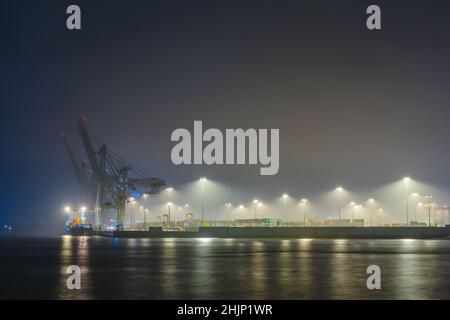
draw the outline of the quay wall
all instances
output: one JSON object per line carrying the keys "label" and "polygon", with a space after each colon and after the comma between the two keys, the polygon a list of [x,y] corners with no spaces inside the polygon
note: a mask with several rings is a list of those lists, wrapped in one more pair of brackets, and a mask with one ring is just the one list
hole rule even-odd
{"label": "quay wall", "polygon": [[198,231],[165,231],[161,228],[151,228],[147,231],[142,230],[138,231],[131,230],[117,231],[97,231],[97,235],[102,236],[124,238],[269,238],[278,239],[301,238],[357,238],[380,239],[409,238],[442,238],[450,236],[450,226],[444,227],[200,227]]}

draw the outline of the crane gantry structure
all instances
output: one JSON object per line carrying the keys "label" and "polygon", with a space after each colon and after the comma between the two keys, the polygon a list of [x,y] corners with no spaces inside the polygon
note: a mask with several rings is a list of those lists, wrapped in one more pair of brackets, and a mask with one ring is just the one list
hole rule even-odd
{"label": "crane gantry structure", "polygon": [[[128,199],[134,191],[141,191],[147,194],[156,194],[165,184],[164,180],[150,176],[111,150],[103,143],[89,134],[84,116],[79,118],[78,125],[78,130],[89,162],[84,162],[78,163],[68,140],[67,136],[63,133],[63,140],[67,150],[71,164],[74,170],[87,203],[94,206],[95,220],[95,225],[96,229],[101,229],[103,222],[103,214],[105,209],[114,209],[116,212],[116,229],[123,229],[125,214],[125,209]],[[95,150],[93,140],[100,144],[99,148]]]}

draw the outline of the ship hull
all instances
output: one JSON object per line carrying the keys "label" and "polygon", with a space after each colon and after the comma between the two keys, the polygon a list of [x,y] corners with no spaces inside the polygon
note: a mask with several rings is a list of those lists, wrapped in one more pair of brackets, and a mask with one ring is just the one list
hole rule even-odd
{"label": "ship hull", "polygon": [[96,234],[94,230],[91,228],[71,228],[68,232],[70,235],[75,236],[91,236]]}

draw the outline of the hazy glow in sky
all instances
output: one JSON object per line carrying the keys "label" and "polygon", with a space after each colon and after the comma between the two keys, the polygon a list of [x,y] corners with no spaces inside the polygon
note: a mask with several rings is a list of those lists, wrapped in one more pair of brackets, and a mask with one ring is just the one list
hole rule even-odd
{"label": "hazy glow in sky", "polygon": [[[237,188],[210,180],[205,181],[205,220],[216,220],[253,219],[255,215],[255,199],[263,205],[257,206],[257,218],[285,219],[285,212],[287,212],[288,221],[303,221],[303,211],[306,212],[307,218],[318,221],[337,218],[339,203],[341,207],[341,219],[350,219],[352,214],[352,202],[357,205],[353,211],[355,219],[365,219],[366,225],[370,224],[370,211],[372,207],[374,223],[378,223],[381,208],[383,223],[404,223],[406,219],[406,196],[404,182],[400,180],[378,188],[369,193],[363,192],[354,192],[344,189],[338,202],[336,191],[332,189],[317,194],[299,195],[293,189],[288,195],[285,208],[281,192],[267,197],[260,197],[250,191]],[[194,213],[194,219],[200,219],[202,199],[200,181],[196,181],[191,183],[174,188],[170,192],[166,190],[157,195],[138,199],[133,211],[134,222],[143,222],[143,216],[140,207],[148,208],[147,221],[160,221],[157,217],[168,213],[168,205],[170,201],[171,211],[171,220],[185,220],[187,213]],[[428,222],[428,209],[417,205],[421,202],[426,203],[425,195],[433,195],[431,202],[438,208],[446,203],[447,194],[435,187],[411,179],[408,186],[409,190],[409,221]],[[432,214],[432,220],[440,221],[442,217],[442,210],[434,210]],[[304,210],[300,206],[301,198],[309,198]],[[128,205],[125,220],[130,222],[131,209]],[[368,200],[373,197],[374,201],[371,205]],[[110,217],[114,218],[116,214],[112,213]],[[444,211],[447,219],[448,211]],[[226,205],[231,202],[231,206]]]}
{"label": "hazy glow in sky", "polygon": [[[314,213],[320,216],[336,215],[332,192],[338,184],[349,190],[342,201],[360,203],[373,197],[383,205],[387,213],[400,218],[404,207],[396,181],[407,175],[436,187],[432,190],[417,188],[418,193],[431,192],[438,203],[449,203],[450,155],[448,145],[449,127],[450,42],[449,1],[409,1],[407,6],[398,1],[377,1],[383,12],[383,31],[370,33],[365,25],[367,3],[359,1],[201,1],[139,1],[88,1],[80,4],[85,18],[82,30],[70,33],[65,26],[65,7],[50,1],[8,1],[0,10],[1,20],[8,22],[0,29],[2,74],[0,94],[2,142],[0,219],[28,219],[36,221],[62,221],[61,207],[67,202],[81,203],[81,193],[60,138],[60,131],[65,130],[79,159],[86,159],[75,127],[80,114],[87,115],[89,131],[99,137],[112,149],[152,175],[162,178],[181,191],[176,203],[192,202],[199,212],[191,181],[205,175],[218,186],[208,186],[207,213],[221,216],[220,208],[226,201],[247,206],[256,197],[265,203],[262,212],[275,215],[280,206],[278,196],[285,192],[298,200],[306,196]],[[260,176],[256,166],[175,166],[170,159],[171,148],[170,134],[175,128],[189,128],[196,119],[209,128],[280,128],[279,173],[273,176]]]}

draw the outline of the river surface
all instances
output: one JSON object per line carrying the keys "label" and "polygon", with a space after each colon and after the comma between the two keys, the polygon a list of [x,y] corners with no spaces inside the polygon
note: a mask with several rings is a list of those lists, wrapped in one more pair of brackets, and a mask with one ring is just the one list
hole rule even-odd
{"label": "river surface", "polygon": [[[250,240],[228,239],[113,239],[109,238],[60,236],[52,237],[15,237],[2,235],[0,239],[0,299],[328,299],[450,299],[450,240]],[[368,290],[366,285],[368,265],[378,265],[381,270],[381,290]],[[78,265],[81,271],[81,290],[68,290],[66,281],[69,276],[66,272],[69,265]]]}

